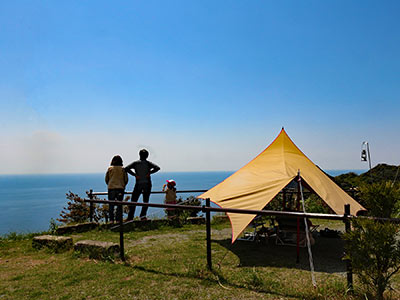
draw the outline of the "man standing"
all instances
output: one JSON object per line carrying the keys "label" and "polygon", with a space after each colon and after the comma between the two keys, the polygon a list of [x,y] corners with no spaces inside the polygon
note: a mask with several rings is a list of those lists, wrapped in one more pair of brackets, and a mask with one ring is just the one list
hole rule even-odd
{"label": "man standing", "polygon": [[[151,179],[150,175],[155,173],[160,170],[160,167],[151,162],[147,160],[149,154],[147,150],[143,149],[139,151],[139,155],[140,159],[132,163],[125,167],[126,172],[135,177],[136,181],[132,195],[131,202],[137,202],[139,198],[140,194],[143,194],[143,203],[148,203],[149,201],[152,186]],[[127,220],[133,220],[134,215],[135,211],[135,206],[130,206]],[[147,220],[146,216],[148,207],[143,206],[141,212],[140,216],[141,220]]]}

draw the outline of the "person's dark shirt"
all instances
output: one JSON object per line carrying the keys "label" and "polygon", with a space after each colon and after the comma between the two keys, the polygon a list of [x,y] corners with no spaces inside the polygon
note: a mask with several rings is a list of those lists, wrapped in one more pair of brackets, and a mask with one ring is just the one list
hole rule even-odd
{"label": "person's dark shirt", "polygon": [[151,179],[150,174],[157,173],[160,169],[160,167],[153,163],[147,160],[137,160],[126,166],[125,169],[129,174],[136,177],[136,183],[144,183],[151,182]]}

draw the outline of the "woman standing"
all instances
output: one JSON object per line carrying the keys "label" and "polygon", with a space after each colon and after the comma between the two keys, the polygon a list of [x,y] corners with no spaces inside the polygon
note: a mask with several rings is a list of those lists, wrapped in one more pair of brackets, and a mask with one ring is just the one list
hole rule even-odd
{"label": "woman standing", "polygon": [[[122,159],[119,155],[115,155],[112,159],[110,166],[107,171],[105,177],[105,181],[108,187],[108,200],[114,200],[123,201],[124,193],[125,188],[128,182],[128,177],[126,172],[123,167],[123,163]],[[109,204],[109,212],[110,222],[114,223],[115,218],[114,217],[114,204]],[[122,206],[118,205],[117,210],[117,216],[122,216]]]}

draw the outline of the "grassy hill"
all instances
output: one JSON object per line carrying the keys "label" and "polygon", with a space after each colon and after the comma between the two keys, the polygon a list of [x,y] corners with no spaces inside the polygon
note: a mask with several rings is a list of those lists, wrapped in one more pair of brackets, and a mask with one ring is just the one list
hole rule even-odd
{"label": "grassy hill", "polygon": [[[208,271],[206,265],[205,225],[187,225],[181,228],[163,227],[156,230],[130,232],[125,234],[125,242],[127,261],[122,263],[118,258],[110,258],[105,261],[94,260],[70,251],[59,254],[53,253],[48,250],[34,250],[31,246],[31,236],[22,236],[12,235],[0,240],[0,299],[361,299],[360,293],[352,296],[346,294],[345,266],[341,258],[343,251],[343,245],[340,239],[319,238],[313,248],[313,252],[318,288],[312,287],[306,248],[301,248],[300,264],[296,264],[296,247],[278,246],[271,240],[264,244],[241,241],[231,244],[229,224],[217,224],[212,226],[212,255],[214,271]],[[118,233],[97,229],[92,231],[73,235],[74,241],[87,239],[105,241],[118,242],[119,237]],[[339,229],[344,228],[341,222],[321,223],[321,228],[327,226]]]}

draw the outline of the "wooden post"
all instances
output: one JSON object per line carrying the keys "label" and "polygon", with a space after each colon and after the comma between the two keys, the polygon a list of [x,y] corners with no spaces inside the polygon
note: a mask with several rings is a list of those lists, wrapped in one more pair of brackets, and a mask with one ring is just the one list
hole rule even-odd
{"label": "wooden post", "polygon": [[118,210],[119,231],[120,233],[120,257],[122,261],[125,261],[124,250],[124,244],[123,227],[123,207],[122,205],[118,205],[120,206]]}
{"label": "wooden post", "polygon": [[[212,270],[212,266],[211,249],[211,223],[210,212],[208,209],[206,212],[206,231],[207,249],[207,261],[208,269],[211,270]],[[210,200],[208,197],[206,200],[206,207],[210,207]]]}
{"label": "wooden post", "polygon": [[[354,291],[353,290],[353,276],[351,260],[347,258],[346,262],[347,282],[347,287],[350,292]],[[344,218],[345,225],[345,229],[346,233],[350,232],[351,230],[351,225],[348,216],[350,216],[350,204],[346,204],[345,203],[344,208],[345,214],[344,212],[345,220]]]}
{"label": "wooden post", "polygon": [[[93,214],[94,206],[93,202],[90,202],[90,208],[89,212],[90,222],[93,222]],[[91,189],[90,188],[89,199],[93,200],[91,199],[93,199],[93,194],[92,196],[93,190]]]}

